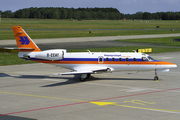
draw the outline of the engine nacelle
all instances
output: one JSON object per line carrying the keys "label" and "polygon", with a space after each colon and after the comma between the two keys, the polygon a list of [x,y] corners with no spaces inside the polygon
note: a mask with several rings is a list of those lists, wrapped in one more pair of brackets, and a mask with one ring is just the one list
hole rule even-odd
{"label": "engine nacelle", "polygon": [[53,50],[48,50],[40,52],[35,52],[35,58],[41,59],[52,60],[60,60],[64,58],[64,53],[65,55],[66,51],[65,49],[55,49]]}

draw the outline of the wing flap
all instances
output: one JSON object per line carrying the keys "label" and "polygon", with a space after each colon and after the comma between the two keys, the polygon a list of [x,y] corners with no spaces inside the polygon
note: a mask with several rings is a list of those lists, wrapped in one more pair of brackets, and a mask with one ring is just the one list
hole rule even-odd
{"label": "wing flap", "polygon": [[92,71],[74,71],[72,72],[67,72],[59,74],[61,75],[70,75],[83,74],[92,74],[94,72]]}
{"label": "wing flap", "polygon": [[110,68],[104,67],[102,68],[92,68],[88,70],[78,70],[70,72],[61,73],[60,75],[70,75],[83,74],[95,74],[99,72],[109,72],[113,70]]}

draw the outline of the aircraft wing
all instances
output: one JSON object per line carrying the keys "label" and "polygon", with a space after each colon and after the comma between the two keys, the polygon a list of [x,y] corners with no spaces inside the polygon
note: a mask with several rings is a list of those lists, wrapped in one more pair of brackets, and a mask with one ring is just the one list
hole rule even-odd
{"label": "aircraft wing", "polygon": [[70,75],[83,74],[95,74],[99,72],[110,72],[112,69],[105,67],[103,68],[91,68],[88,70],[78,70],[70,72],[61,73],[61,75]]}
{"label": "aircraft wing", "polygon": [[73,72],[69,72],[61,73],[61,75],[70,75],[83,74],[92,74],[94,72],[92,71],[71,71]]}

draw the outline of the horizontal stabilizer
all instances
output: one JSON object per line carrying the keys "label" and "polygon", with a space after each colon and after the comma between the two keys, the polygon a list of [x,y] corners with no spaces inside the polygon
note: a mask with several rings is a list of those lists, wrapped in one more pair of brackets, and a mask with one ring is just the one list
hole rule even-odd
{"label": "horizontal stabilizer", "polygon": [[6,47],[2,49],[9,49],[20,50],[18,49],[25,50],[35,50],[32,48],[10,48]]}
{"label": "horizontal stabilizer", "polygon": [[18,53],[20,49],[21,50],[31,50],[31,51],[35,49],[31,48],[10,48],[6,47],[4,48],[0,48],[0,52],[5,53]]}
{"label": "horizontal stabilizer", "polygon": [[20,50],[13,48],[15,49],[9,48],[0,48],[0,52],[3,53],[18,53],[19,51]]}

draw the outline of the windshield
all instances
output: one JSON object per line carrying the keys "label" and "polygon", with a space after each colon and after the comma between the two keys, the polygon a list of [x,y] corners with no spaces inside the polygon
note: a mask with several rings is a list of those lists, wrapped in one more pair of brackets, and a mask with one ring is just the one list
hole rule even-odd
{"label": "windshield", "polygon": [[147,59],[148,57],[149,61],[153,61],[154,59],[152,57],[148,56]]}

